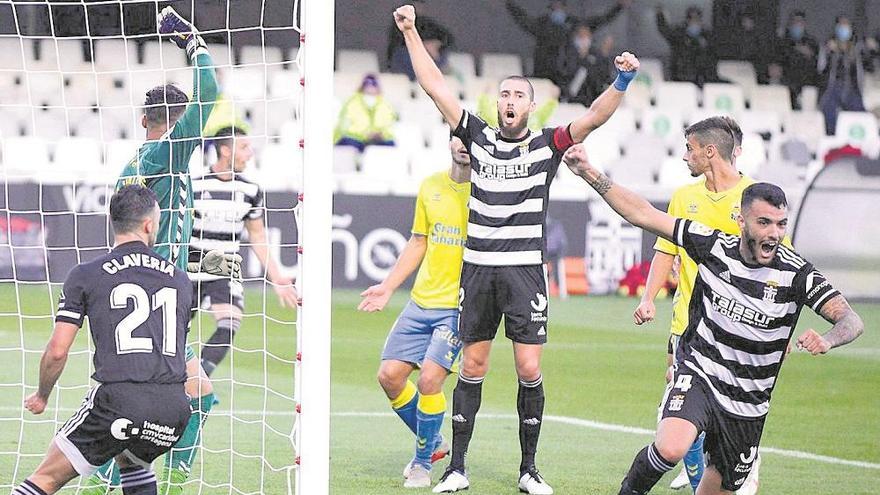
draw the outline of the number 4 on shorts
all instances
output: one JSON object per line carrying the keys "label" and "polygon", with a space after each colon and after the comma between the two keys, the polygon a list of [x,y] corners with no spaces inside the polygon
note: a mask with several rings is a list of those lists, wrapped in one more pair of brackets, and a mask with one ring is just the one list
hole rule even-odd
{"label": "number 4 on shorts", "polygon": [[683,392],[687,392],[692,386],[691,381],[693,376],[684,374],[678,376],[676,383],[674,387],[675,388],[679,389]]}

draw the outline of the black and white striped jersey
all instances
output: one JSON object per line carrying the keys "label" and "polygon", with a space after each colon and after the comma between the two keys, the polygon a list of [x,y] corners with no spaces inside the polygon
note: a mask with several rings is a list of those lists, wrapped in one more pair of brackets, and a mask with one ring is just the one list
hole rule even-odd
{"label": "black and white striped jersey", "polygon": [[723,233],[687,219],[678,219],[675,225],[673,241],[685,249],[698,265],[698,272],[689,308],[689,323],[677,348],[677,366],[688,368],[705,381],[724,410],[737,416],[754,418],[764,416],[769,410],[770,397],[801,310],[805,305],[818,313],[824,304],[839,293],[814,266],[790,249],[780,245],[772,263],[767,266],[748,265],[739,252],[740,237]]}
{"label": "black and white striped jersey", "polygon": [[549,187],[557,171],[563,154],[573,143],[568,127],[546,128],[539,132],[531,131],[522,139],[508,140],[478,117],[464,110],[461,121],[453,134],[462,140],[471,155],[471,193],[464,261],[471,264],[495,266],[534,265],[543,264],[545,248],[544,226],[547,212]]}
{"label": "black and white striped jersey", "polygon": [[[194,213],[192,237],[190,243],[190,260],[198,259],[202,253],[215,249],[221,250],[227,253],[237,253],[240,248],[240,240],[245,220],[260,219],[264,215],[263,194],[258,185],[238,175],[232,180],[221,180],[214,174],[209,174],[193,180]],[[213,280],[219,277],[201,273],[189,273],[192,280]]]}

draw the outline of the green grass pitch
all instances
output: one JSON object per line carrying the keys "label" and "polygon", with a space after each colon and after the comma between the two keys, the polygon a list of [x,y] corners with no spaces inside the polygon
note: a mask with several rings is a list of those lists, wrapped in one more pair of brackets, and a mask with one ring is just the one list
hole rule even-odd
{"label": "green grass pitch", "polygon": [[[657,322],[643,329],[630,323],[635,300],[610,297],[551,300],[551,327],[543,361],[547,404],[538,458],[539,468],[559,494],[614,494],[635,453],[652,438],[643,431],[652,429],[664,383],[666,324],[669,318],[669,301],[660,301]],[[775,449],[764,453],[761,474],[762,494],[874,494],[880,480],[880,339],[880,304],[855,304],[868,329],[858,342],[819,358],[794,352],[783,368],[761,446]],[[292,451],[290,439],[293,381],[290,363],[296,347],[292,313],[280,310],[271,291],[264,302],[259,290],[249,290],[246,320],[236,340],[237,350],[216,372],[213,380],[221,401],[206,424],[204,448],[198,458],[187,494],[253,493],[286,494]],[[375,494],[418,493],[402,488],[401,470],[413,454],[414,442],[402,423],[393,415],[374,377],[386,333],[406,299],[402,291],[383,313],[367,315],[354,311],[358,299],[356,291],[335,291],[333,301],[331,494]],[[8,285],[0,287],[0,489],[6,491],[29,474],[39,461],[55,429],[68,418],[85,393],[88,373],[87,340],[81,335],[48,410],[40,417],[21,411],[21,399],[36,386],[39,357],[51,329],[53,299],[45,285],[19,286],[18,292]],[[502,336],[496,340],[468,462],[472,482],[470,494],[515,494],[519,455],[515,414],[516,383],[509,342]],[[829,325],[806,309],[797,332],[812,326],[823,332]],[[212,329],[207,316],[193,326],[193,337],[207,339]],[[668,475],[652,493],[668,494]],[[446,462],[442,461],[433,474],[436,481]],[[863,465],[839,464],[839,460],[860,461]],[[450,399],[453,382],[449,379],[446,389]],[[443,430],[449,436],[448,419]]]}

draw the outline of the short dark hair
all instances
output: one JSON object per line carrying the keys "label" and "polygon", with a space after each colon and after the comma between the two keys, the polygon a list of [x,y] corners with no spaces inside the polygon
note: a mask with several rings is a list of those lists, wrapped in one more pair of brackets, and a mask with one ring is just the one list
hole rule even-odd
{"label": "short dark hair", "polygon": [[185,93],[173,84],[167,84],[154,87],[146,93],[145,108],[145,113],[149,124],[158,125],[166,124],[169,127],[178,120],[185,110],[189,99]]}
{"label": "short dark hair", "polygon": [[735,144],[733,131],[730,127],[725,117],[720,117],[716,116],[705,119],[689,126],[685,131],[685,139],[693,135],[702,146],[713,145],[717,148],[719,153],[729,161],[732,157]]}
{"label": "short dark hair", "polygon": [[523,81],[527,83],[529,96],[532,101],[534,101],[535,91],[534,93],[534,88],[530,80],[526,77],[519,75],[512,75],[508,76],[501,80],[501,83],[508,80]]}
{"label": "short dark hair", "polygon": [[749,208],[755,200],[763,200],[777,208],[787,207],[788,205],[785,193],[779,186],[770,183],[762,182],[758,182],[750,185],[743,190],[741,201],[741,210],[744,211]]}
{"label": "short dark hair", "polygon": [[733,118],[729,116],[721,116],[720,118],[726,123],[733,137],[735,146],[742,146],[743,132],[737,121]]}
{"label": "short dark hair", "polygon": [[109,206],[111,223],[116,234],[129,233],[137,229],[146,216],[151,215],[158,202],[156,194],[150,189],[138,184],[132,184],[119,189],[111,198]]}
{"label": "short dark hair", "polygon": [[239,136],[246,136],[247,134],[246,130],[237,126],[231,126],[222,128],[216,132],[212,138],[212,142],[215,148],[218,158],[222,155],[220,150],[222,146],[231,147],[233,144],[234,137]]}

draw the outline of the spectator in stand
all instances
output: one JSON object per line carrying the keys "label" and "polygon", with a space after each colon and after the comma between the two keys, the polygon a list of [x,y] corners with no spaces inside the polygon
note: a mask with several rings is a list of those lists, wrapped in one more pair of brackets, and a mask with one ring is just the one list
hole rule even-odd
{"label": "spectator in stand", "polygon": [[666,15],[661,5],[658,5],[656,19],[658,30],[668,43],[671,51],[670,74],[672,80],[693,82],[700,86],[707,82],[713,82],[718,80],[716,68],[717,60],[712,32],[705,27],[702,16],[702,10],[695,6],[687,7],[685,23],[677,27],[669,26]]}
{"label": "spectator in stand", "polygon": [[[420,13],[416,21],[416,28],[424,42],[425,47],[440,70],[444,73],[448,73],[451,68],[448,65],[448,51],[454,44],[454,38],[448,29],[432,17],[426,16],[423,12],[429,11],[430,3],[423,0],[413,0],[412,2]],[[393,21],[388,31],[387,65],[390,72],[406,74],[411,80],[415,80],[415,75],[403,37]]]}
{"label": "spectator in stand", "polygon": [[562,75],[562,87],[567,101],[589,105],[600,94],[604,91],[608,84],[613,80],[611,59],[614,46],[613,37],[605,36],[601,44],[593,44],[593,33],[589,25],[581,24],[575,28],[571,41],[566,47],[560,59],[558,72]]}
{"label": "spectator in stand", "polygon": [[603,14],[597,16],[582,18],[570,14],[565,0],[554,0],[549,2],[547,13],[538,17],[530,17],[527,11],[513,0],[506,0],[506,7],[516,23],[523,29],[535,37],[534,65],[533,76],[539,78],[546,78],[561,86],[562,77],[558,70],[557,62],[569,41],[570,36],[575,26],[586,25],[593,32],[615,19],[623,9],[629,6],[632,0],[618,0],[617,4]]}
{"label": "spectator in stand", "polygon": [[777,62],[781,68],[782,80],[789,88],[792,108],[799,110],[801,107],[799,99],[803,86],[816,84],[816,71],[819,48],[818,43],[815,38],[809,35],[806,30],[806,16],[803,11],[797,10],[790,15],[788,24],[783,35],[778,41]]}
{"label": "spectator in stand", "polygon": [[397,114],[391,105],[382,95],[380,85],[375,75],[369,74],[364,77],[359,90],[346,101],[341,110],[334,138],[337,145],[344,145],[356,147],[361,152],[368,145],[375,145],[394,146],[392,127],[397,120]]}
{"label": "spectator in stand", "polygon": [[834,34],[819,51],[818,60],[818,70],[820,77],[820,88],[822,92],[819,102],[819,106],[825,117],[826,133],[829,135],[834,134],[839,111],[865,111],[862,95],[865,67],[865,59],[867,55],[865,44],[854,36],[852,24],[846,16],[838,16],[835,20],[835,29]]}

